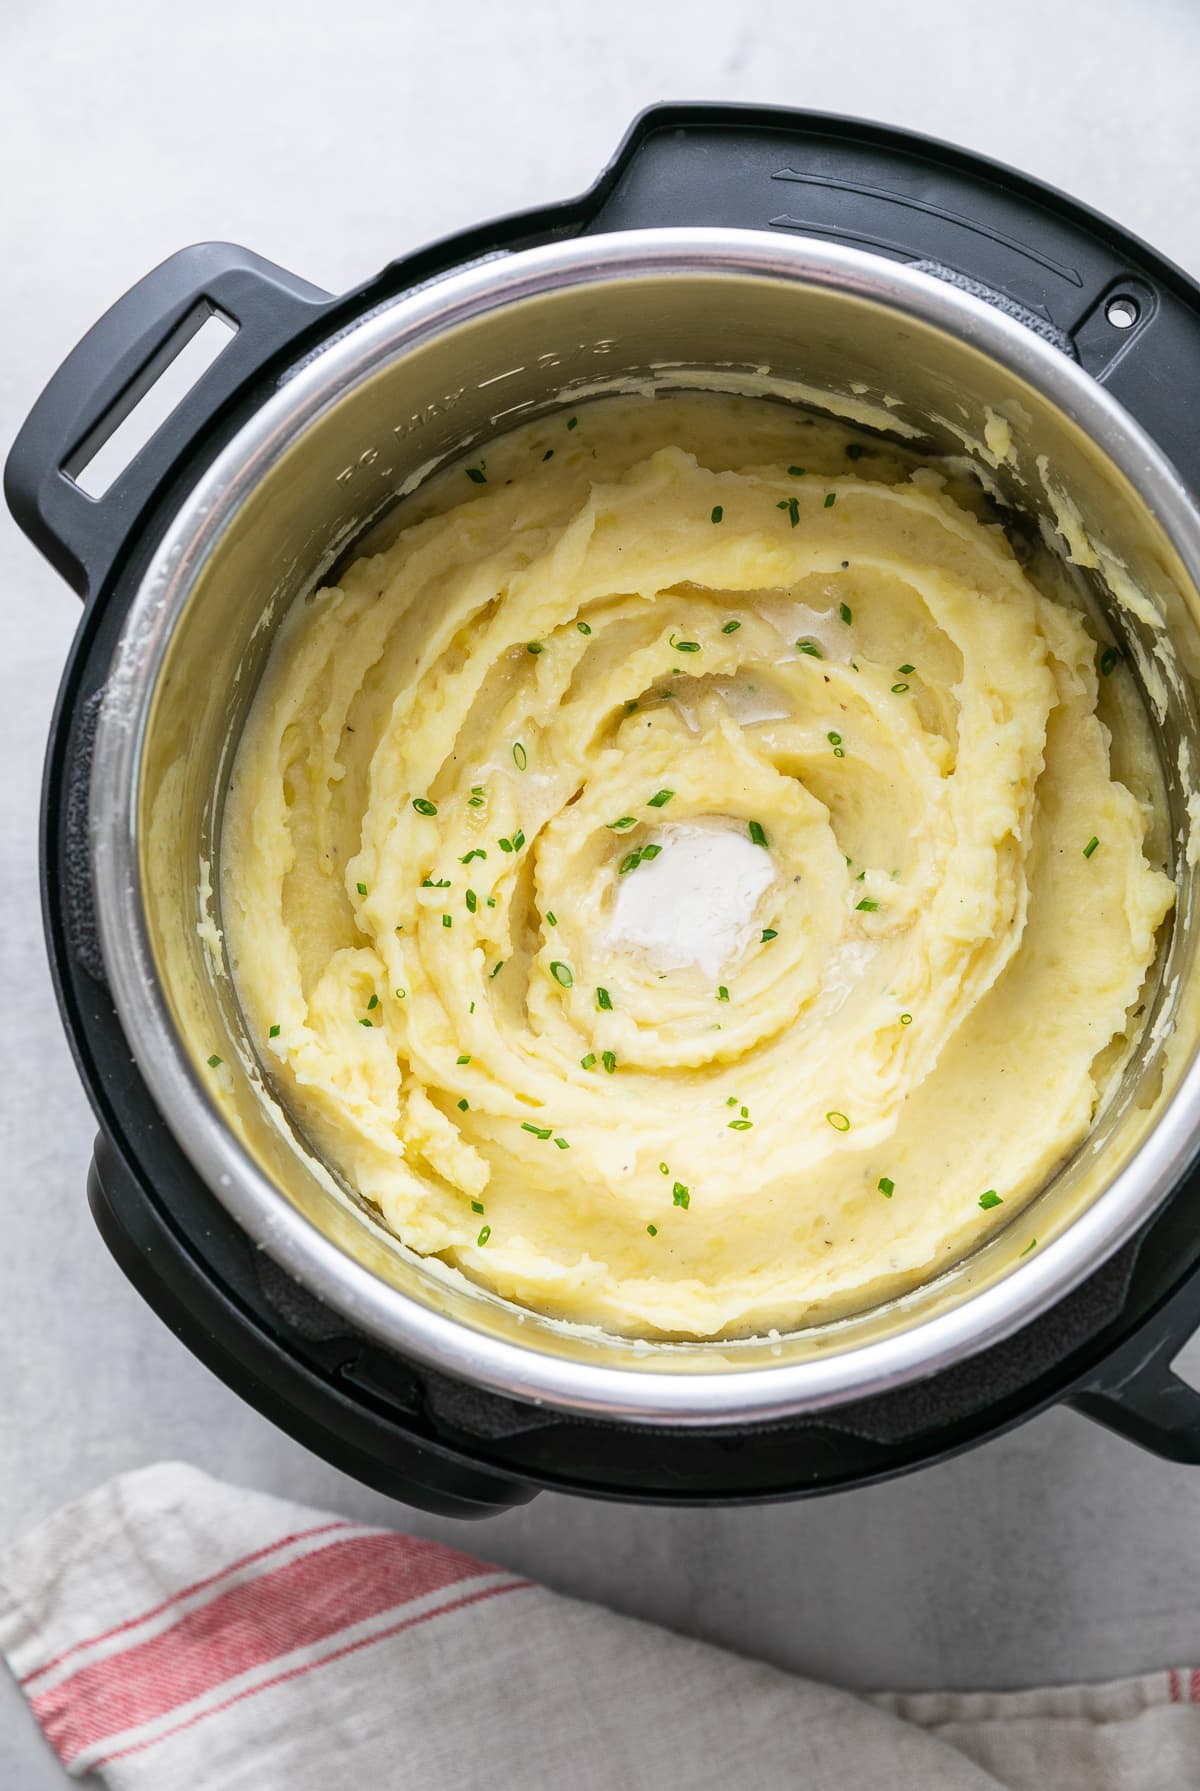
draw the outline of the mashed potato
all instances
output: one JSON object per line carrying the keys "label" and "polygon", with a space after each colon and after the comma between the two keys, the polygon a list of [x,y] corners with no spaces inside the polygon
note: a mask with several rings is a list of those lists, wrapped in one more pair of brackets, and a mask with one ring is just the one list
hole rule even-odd
{"label": "mashed potato", "polygon": [[794,1326],[863,1307],[927,1279],[1016,1213],[1085,1134],[1150,965],[1173,885],[1144,855],[1149,809],[1110,774],[1108,733],[1096,715],[1100,652],[1078,613],[1036,589],[979,501],[893,449],[760,401],[695,396],[604,401],[522,428],[409,498],[395,542],[294,608],[280,632],[237,757],[222,839],[223,917],[242,1003],[283,1098],[320,1150],[406,1244],[537,1310],[639,1336],[710,1337]]}

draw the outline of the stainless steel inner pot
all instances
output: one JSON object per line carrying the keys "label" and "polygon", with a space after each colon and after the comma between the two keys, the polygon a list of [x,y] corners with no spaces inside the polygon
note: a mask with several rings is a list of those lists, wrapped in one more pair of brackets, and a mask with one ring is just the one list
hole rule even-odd
{"label": "stainless steel inner pot", "polygon": [[[725,229],[678,229],[593,237],[485,260],[425,286],[370,315],[300,363],[214,460],[171,520],[134,597],[114,656],[96,738],[92,793],[94,887],[102,946],[117,1008],[140,1070],[183,1149],[236,1221],[291,1273],[351,1323],[405,1354],[510,1397],[648,1423],[725,1424],[816,1409],[928,1375],[1025,1324],[1093,1271],[1167,1197],[1197,1146],[1200,1119],[1193,871],[1188,852],[1190,767],[1200,765],[1195,690],[1200,661],[1200,517],[1177,475],[1134,421],[1059,349],[998,310],[936,279],[873,255],[812,240]],[[935,1281],[889,1305],[791,1335],[734,1343],[649,1345],[570,1328],[519,1309],[405,1251],[294,1135],[255,1061],[213,924],[224,775],[278,619],[394,500],[443,458],[541,411],[631,382],[758,391],[856,416],[866,404],[942,454],[984,437],[990,412],[1008,419],[1013,455],[985,472],[1016,510],[1052,523],[1047,480],[1073,502],[1100,563],[1076,576],[1146,687],[1161,746],[1178,902],[1150,988],[1143,1038],[1086,1141],[1010,1228]]]}

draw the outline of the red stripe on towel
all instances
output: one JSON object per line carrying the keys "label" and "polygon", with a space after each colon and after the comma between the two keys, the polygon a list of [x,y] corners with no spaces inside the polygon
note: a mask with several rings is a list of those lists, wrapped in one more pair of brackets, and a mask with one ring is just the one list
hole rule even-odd
{"label": "red stripe on towel", "polygon": [[293,1650],[313,1645],[347,1627],[487,1570],[476,1560],[453,1550],[390,1532],[341,1540],[215,1596],[155,1637],[83,1666],[60,1683],[30,1700],[34,1715],[65,1763],[102,1740],[159,1718],[240,1675]]}
{"label": "red stripe on towel", "polygon": [[235,1572],[266,1558],[295,1543],[332,1532],[358,1527],[345,1520],[338,1520],[308,1530],[292,1533],[237,1560],[217,1572],[182,1589],[152,1608],[110,1629],[79,1641],[24,1676],[18,1683],[25,1687],[82,1651],[99,1645],[137,1627],[191,1596],[215,1585]]}

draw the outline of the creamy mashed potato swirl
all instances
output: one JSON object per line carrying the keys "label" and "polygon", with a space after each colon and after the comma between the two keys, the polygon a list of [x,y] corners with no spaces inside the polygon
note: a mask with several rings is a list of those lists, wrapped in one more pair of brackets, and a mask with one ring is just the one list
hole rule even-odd
{"label": "creamy mashed potato swirl", "polygon": [[1110,773],[1108,733],[1097,716],[1098,649],[1077,612],[1039,592],[967,493],[887,448],[761,402],[684,396],[596,403],[512,434],[410,498],[395,542],[295,608],[280,632],[238,754],[223,836],[223,917],[244,1010],[283,1097],[320,1149],[405,1243],[542,1312],[651,1338],[735,1335],[829,1318],[916,1285],[1011,1217],[1085,1134],[1145,978],[1173,886],[1145,857],[1148,809]]}

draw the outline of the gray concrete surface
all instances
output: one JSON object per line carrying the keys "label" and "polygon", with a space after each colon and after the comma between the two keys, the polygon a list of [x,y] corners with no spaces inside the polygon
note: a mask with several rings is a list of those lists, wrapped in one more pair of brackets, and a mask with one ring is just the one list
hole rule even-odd
{"label": "gray concrete surface", "polygon": [[[1186,0],[1015,0],[987,9],[949,0],[712,4],[707,0],[407,4],[402,0],[211,0],[204,8],[168,8],[153,0],[0,5],[0,438],[5,444],[55,363],[114,296],[175,247],[203,237],[231,237],[335,290],[360,279],[398,251],[473,220],[582,188],[609,155],[633,111],[657,97],[728,97],[810,105],[908,124],[1007,159],[1111,212],[1199,274],[1200,12]],[[390,1507],[277,1434],[188,1356],[124,1283],[95,1235],[83,1198],[92,1123],[60,1032],[43,957],[35,875],[35,794],[46,725],[77,606],[5,518],[0,523],[4,777],[0,782],[0,942],[5,1044],[0,1081],[0,1539],[116,1472],[164,1456],[186,1457],[239,1482],[457,1539],[559,1586],[850,1686],[1013,1686],[1200,1661],[1200,1474],[1167,1467],[1066,1413],[1055,1413],[968,1457],[893,1486],[786,1509],[676,1514],[549,1499],[469,1532]],[[66,1782],[6,1679],[0,1679],[0,1786],[41,1791]]]}

